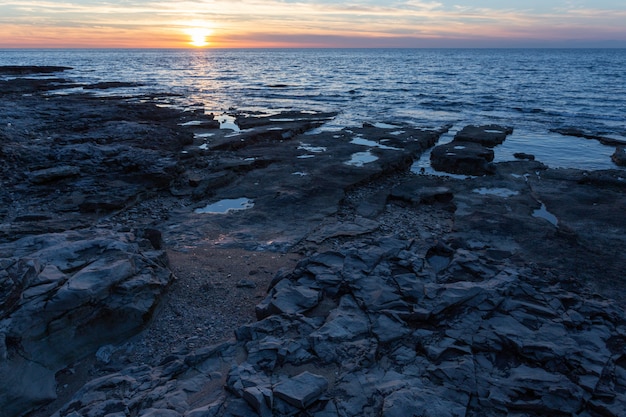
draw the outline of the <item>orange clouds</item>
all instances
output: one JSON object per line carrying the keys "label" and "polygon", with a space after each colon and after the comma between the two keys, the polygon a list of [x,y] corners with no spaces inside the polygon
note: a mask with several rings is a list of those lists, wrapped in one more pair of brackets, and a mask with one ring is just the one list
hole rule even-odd
{"label": "orange clouds", "polygon": [[525,5],[514,8],[515,0],[497,9],[457,5],[465,2],[407,0],[394,2],[380,1],[334,3],[310,1],[260,0],[185,0],[178,2],[139,0],[101,2],[26,0],[8,0],[0,4],[0,47],[141,47],[154,48],[219,47],[270,47],[439,46],[443,44],[451,46],[480,46],[485,42],[500,46],[521,45],[526,41],[556,41],[572,39],[615,40],[626,43],[626,34],[623,27],[626,11],[576,8],[562,10],[546,5],[538,12]]}

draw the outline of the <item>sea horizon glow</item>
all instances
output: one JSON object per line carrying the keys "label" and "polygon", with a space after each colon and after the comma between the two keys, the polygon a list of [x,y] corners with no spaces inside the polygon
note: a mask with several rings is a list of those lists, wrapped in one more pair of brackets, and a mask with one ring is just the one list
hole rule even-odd
{"label": "sea horizon glow", "polygon": [[0,3],[0,48],[316,48],[339,47],[345,48],[400,47],[626,47],[626,2],[613,0],[542,2],[531,0],[516,0],[503,3],[492,0],[454,1],[407,0],[397,1],[372,0],[337,3],[326,0],[243,0],[236,3],[224,0],[186,0],[179,2],[162,2],[154,0],[115,0],[108,2],[95,2],[88,0],[69,0],[61,2],[46,0],[7,0]]}

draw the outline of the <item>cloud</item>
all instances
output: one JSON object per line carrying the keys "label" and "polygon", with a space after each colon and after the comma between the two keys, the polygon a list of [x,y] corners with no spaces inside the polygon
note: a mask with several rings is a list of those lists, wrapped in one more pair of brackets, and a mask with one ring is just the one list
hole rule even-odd
{"label": "cloud", "polygon": [[[32,37],[32,28],[45,32],[47,41],[54,39],[56,29],[59,42],[70,42],[69,36],[76,37],[83,46],[86,37],[100,43],[125,44],[147,39],[168,40],[167,46],[185,46],[184,29],[196,26],[211,26],[216,42],[221,39],[225,45],[243,45],[244,40],[263,44],[316,45],[351,45],[361,38],[365,44],[404,45],[414,43],[416,39],[448,39],[453,41],[493,39],[499,41],[521,39],[569,39],[579,33],[590,39],[608,38],[626,40],[623,23],[626,18],[626,11],[616,3],[612,6],[614,10],[587,7],[580,1],[574,3],[562,2],[560,9],[547,5],[531,7],[534,2],[527,1],[516,7],[517,2],[508,2],[502,7],[478,7],[477,4],[493,4],[494,2],[472,2],[470,7],[462,0],[453,2],[424,0],[358,1],[337,2],[325,0],[204,0],[160,1],[156,0],[82,1],[8,0],[0,4],[0,45],[20,44]],[[79,31],[82,27],[87,35],[81,39]]]}

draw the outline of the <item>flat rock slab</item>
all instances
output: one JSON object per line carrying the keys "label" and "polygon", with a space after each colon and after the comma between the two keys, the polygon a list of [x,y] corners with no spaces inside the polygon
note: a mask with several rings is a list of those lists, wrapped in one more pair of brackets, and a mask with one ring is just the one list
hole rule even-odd
{"label": "flat rock slab", "polygon": [[480,144],[491,148],[504,142],[507,136],[513,132],[513,128],[496,125],[489,125],[477,126],[471,125],[465,127],[455,135],[454,140],[462,142],[471,142]]}
{"label": "flat rock slab", "polygon": [[507,136],[513,132],[513,128],[496,125],[470,126],[465,127],[456,134],[452,142],[437,146],[431,151],[431,165],[436,170],[456,174],[477,176],[494,173],[494,167],[491,163],[494,158],[494,152],[492,148],[504,142]]}
{"label": "flat rock slab", "polygon": [[[339,132],[323,132],[315,134],[303,134],[313,122],[318,123],[320,115],[303,113],[297,116],[288,112],[288,121],[283,121],[282,114],[275,115],[270,136],[263,131],[255,133],[255,129],[267,129],[271,119],[262,119],[260,127],[252,127],[247,131],[235,132],[218,140],[219,147],[206,154],[195,154],[195,162],[213,159],[216,169],[236,174],[228,177],[229,183],[221,183],[215,188],[205,187],[206,195],[190,191],[198,199],[203,199],[194,206],[200,208],[208,203],[244,198],[252,203],[250,209],[222,214],[200,214],[181,211],[176,213],[176,224],[168,225],[166,238],[171,238],[172,245],[186,245],[185,241],[207,239],[223,245],[235,245],[261,249],[286,250],[308,237],[316,243],[337,236],[351,236],[366,233],[376,228],[375,221],[362,219],[341,225],[331,224],[325,226],[325,218],[331,223],[348,189],[381,176],[406,171],[417,156],[434,143],[443,131],[431,131],[405,126],[392,129],[371,127],[347,128]],[[186,175],[197,177],[191,170]],[[250,121],[246,122],[252,126],[257,126]],[[214,174],[205,172],[203,176]]]}
{"label": "flat rock slab", "polygon": [[491,149],[478,143],[455,140],[446,144],[437,146],[432,150],[430,159],[432,167],[436,170],[455,174],[470,175],[480,175],[491,174],[495,171],[491,162],[494,158],[494,151]]}
{"label": "flat rock slab", "polygon": [[309,372],[304,372],[296,376],[288,379],[278,384],[274,389],[274,394],[285,401],[301,409],[305,409],[318,400],[328,387],[328,381],[322,376],[313,374]]}

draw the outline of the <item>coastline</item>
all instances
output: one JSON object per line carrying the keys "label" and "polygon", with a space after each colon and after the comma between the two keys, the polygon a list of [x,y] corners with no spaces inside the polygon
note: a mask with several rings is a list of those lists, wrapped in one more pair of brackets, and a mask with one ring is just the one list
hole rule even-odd
{"label": "coastline", "polygon": [[[536,161],[525,160],[489,165],[490,175],[458,179],[409,173],[412,163],[446,131],[378,124],[347,126],[343,131],[303,135],[335,117],[332,113],[286,112],[273,116],[233,114],[243,132],[220,129],[216,117],[194,107],[182,112],[157,106],[147,98],[100,98],[87,95],[49,96],[41,95],[64,82],[59,80],[20,84],[16,91],[3,90],[2,138],[3,200],[0,255],[3,267],[2,366],[25,370],[24,359],[60,342],[57,336],[15,324],[30,297],[52,300],[82,277],[81,291],[92,291],[84,305],[92,306],[100,276],[110,277],[109,264],[133,266],[102,293],[127,291],[120,300],[133,305],[97,304],[99,311],[85,313],[84,327],[105,322],[109,334],[83,340],[76,338],[78,356],[60,355],[26,376],[47,376],[47,398],[26,398],[13,415],[87,415],[110,403],[119,415],[167,412],[171,415],[225,415],[240,413],[291,415],[304,411],[314,415],[401,414],[410,407],[435,407],[452,415],[490,410],[495,414],[544,410],[615,414],[626,404],[624,300],[626,285],[621,279],[626,229],[618,214],[625,205],[623,171],[554,170]],[[255,207],[222,215],[194,213],[209,203],[242,197],[252,200]],[[69,242],[86,242],[71,257],[64,254]],[[38,408],[53,395],[62,398],[47,408]],[[131,329],[125,327],[128,311],[137,316]],[[125,312],[120,318],[110,314],[114,306]],[[64,276],[51,274],[49,264]],[[41,252],[49,240],[51,251]]]}

